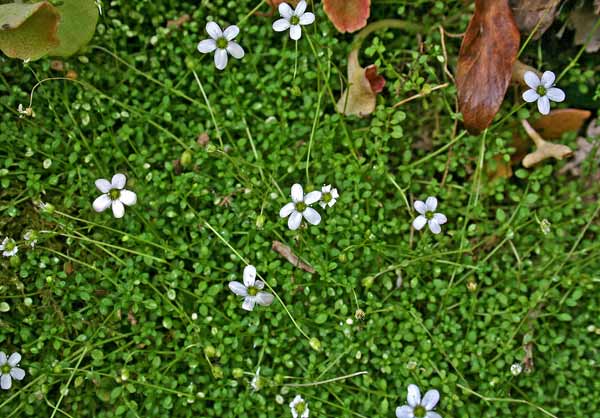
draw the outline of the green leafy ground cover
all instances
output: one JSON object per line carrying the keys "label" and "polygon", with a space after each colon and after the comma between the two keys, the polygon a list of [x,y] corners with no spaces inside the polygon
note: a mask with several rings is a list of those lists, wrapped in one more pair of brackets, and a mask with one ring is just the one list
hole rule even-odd
{"label": "green leafy ground cover", "polygon": [[[106,4],[95,37],[83,55],[64,62],[78,79],[45,81],[35,91],[32,105],[36,118],[19,118],[18,104],[28,105],[31,88],[40,80],[65,75],[50,68],[50,59],[27,64],[2,58],[0,70],[0,233],[19,240],[19,255],[0,262],[0,351],[21,353],[25,379],[0,394],[0,416],[145,417],[291,417],[288,404],[297,393],[309,402],[312,417],[392,417],[405,400],[408,383],[441,391],[437,411],[444,417],[516,416],[598,417],[600,327],[598,185],[585,180],[595,167],[588,163],[581,179],[556,174],[564,162],[549,161],[531,170],[517,169],[514,177],[490,180],[499,155],[509,159],[515,123],[537,112],[534,105],[518,106],[519,92],[510,90],[497,122],[482,136],[464,134],[455,111],[456,90],[446,72],[440,25],[451,34],[465,30],[473,7],[461,1],[374,1],[371,20],[394,17],[423,25],[418,34],[384,29],[366,40],[360,62],[377,64],[388,82],[370,118],[345,117],[335,112],[353,36],[337,34],[318,3],[308,5],[318,18],[296,45],[285,34],[272,32],[272,18],[250,15],[259,1],[139,2],[116,0]],[[520,58],[536,68],[560,71],[574,63],[560,82],[570,107],[598,108],[597,55],[581,55],[568,41],[548,35],[526,47]],[[332,183],[341,193],[336,206],[321,211],[322,224],[292,232],[278,214],[295,182],[310,190]],[[207,20],[240,25],[238,40],[247,52],[243,60],[231,60],[225,72],[215,70],[211,57],[195,51]],[[120,219],[93,211],[91,203],[99,195],[93,181],[124,172],[139,201]],[[245,263],[253,264],[279,297],[272,305],[246,312],[226,284],[241,279]],[[435,196],[448,220],[439,235],[411,230],[414,200]],[[316,269],[315,275],[299,270],[270,249],[274,239],[285,243]],[[393,103],[448,81],[449,86],[394,109]],[[454,67],[461,39],[446,36],[449,69]],[[36,249],[27,248],[21,237],[28,229],[39,232]],[[166,21],[188,13],[192,19],[179,28],[166,29]],[[526,351],[532,352],[532,370],[514,376],[510,365],[530,366]],[[39,210],[36,201],[51,203],[55,211]],[[259,391],[250,383],[260,367]],[[575,147],[575,133],[561,141]],[[197,140],[206,132],[209,144]]]}

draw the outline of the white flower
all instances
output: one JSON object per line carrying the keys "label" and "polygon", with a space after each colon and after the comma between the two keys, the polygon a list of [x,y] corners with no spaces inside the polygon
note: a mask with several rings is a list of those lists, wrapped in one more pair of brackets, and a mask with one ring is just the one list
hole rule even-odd
{"label": "white flower", "polygon": [[537,101],[538,108],[540,113],[545,115],[550,112],[550,100],[557,102],[561,102],[565,100],[565,94],[561,89],[554,87],[555,75],[552,71],[545,71],[540,79],[537,74],[531,71],[527,71],[524,75],[525,82],[530,88],[523,93],[522,98],[527,102],[532,102]]}
{"label": "white flower", "polygon": [[12,383],[12,379],[21,380],[25,377],[25,371],[17,366],[21,360],[21,355],[18,353],[13,353],[8,359],[4,352],[0,352],[0,387],[5,390],[11,389]]}
{"label": "white flower", "polygon": [[309,411],[308,404],[300,395],[296,395],[296,396],[293,400],[289,405],[292,413],[293,418],[309,418]]}
{"label": "white flower", "polygon": [[249,265],[245,267],[243,274],[243,284],[236,281],[229,282],[229,287],[236,295],[244,297],[244,301],[242,305],[242,308],[248,311],[252,311],[256,303],[263,306],[267,306],[271,304],[274,298],[272,294],[261,291],[264,287],[264,282],[256,279],[256,270],[254,266]]}
{"label": "white flower", "polygon": [[245,55],[243,48],[237,43],[233,41],[239,33],[239,28],[234,25],[229,26],[223,32],[217,23],[213,22],[208,22],[205,28],[211,39],[202,40],[197,47],[198,51],[202,53],[210,53],[215,51],[214,61],[217,69],[222,70],[227,66],[228,60],[228,54],[237,59],[241,59]]}
{"label": "white flower", "polygon": [[331,185],[324,185],[321,192],[322,194],[321,200],[319,202],[322,208],[326,208],[327,206],[332,207],[336,202],[339,196],[337,189],[335,188],[332,189]]}
{"label": "white flower", "polygon": [[438,391],[434,389],[427,391],[422,400],[421,397],[419,387],[411,383],[408,387],[408,394],[407,399],[408,405],[401,406],[396,409],[396,418],[412,418],[416,417],[437,418],[441,418],[441,415],[433,411],[439,400],[440,396]]}
{"label": "white flower", "polygon": [[291,189],[292,202],[285,205],[280,211],[280,217],[284,218],[289,216],[288,222],[288,226],[291,230],[295,230],[299,228],[303,217],[312,225],[317,225],[321,222],[321,217],[317,211],[310,207],[310,205],[315,203],[321,199],[322,192],[318,191],[314,191],[304,195],[303,189],[300,184],[294,184]]}
{"label": "white flower", "polygon": [[306,1],[303,0],[299,2],[294,10],[286,3],[279,3],[279,12],[282,18],[273,23],[273,29],[278,32],[280,32],[290,29],[290,39],[297,40],[301,38],[301,25],[307,25],[312,24],[315,20],[315,15],[310,12],[305,12],[307,5]]}
{"label": "white flower", "polygon": [[414,209],[420,214],[413,222],[412,225],[417,230],[421,230],[427,223],[432,233],[438,234],[442,231],[440,225],[445,224],[447,220],[446,216],[440,213],[434,213],[437,207],[437,198],[429,196],[426,200],[426,202],[420,201],[414,201]]}
{"label": "white flower", "polygon": [[37,242],[37,234],[35,231],[29,230],[24,234],[24,236],[23,237],[25,241],[28,241],[32,249],[34,248]]}
{"label": "white flower", "polygon": [[18,250],[18,247],[16,243],[12,238],[7,237],[6,236],[0,245],[0,251],[2,251],[2,255],[5,257],[11,257],[17,254]]}
{"label": "white flower", "polygon": [[123,218],[125,210],[124,205],[131,206],[137,203],[137,197],[134,192],[124,189],[126,183],[126,179],[125,175],[118,173],[113,176],[111,182],[105,179],[99,179],[95,181],[95,185],[103,194],[93,201],[93,208],[98,212],[102,212],[111,206],[115,218]]}
{"label": "white flower", "polygon": [[519,375],[522,371],[522,365],[519,363],[515,363],[511,365],[510,369],[511,373],[515,376]]}

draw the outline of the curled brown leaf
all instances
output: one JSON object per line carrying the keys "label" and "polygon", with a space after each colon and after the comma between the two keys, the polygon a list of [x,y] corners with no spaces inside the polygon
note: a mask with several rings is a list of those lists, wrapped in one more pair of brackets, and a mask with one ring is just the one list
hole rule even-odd
{"label": "curled brown leaf", "polygon": [[364,68],[360,66],[358,59],[358,50],[353,50],[348,57],[348,81],[349,85],[343,93],[337,104],[337,108],[338,112],[348,115],[352,115],[365,116],[370,114],[375,110],[377,93],[381,92],[385,84],[385,80],[382,76],[377,74],[377,67],[373,65]]}

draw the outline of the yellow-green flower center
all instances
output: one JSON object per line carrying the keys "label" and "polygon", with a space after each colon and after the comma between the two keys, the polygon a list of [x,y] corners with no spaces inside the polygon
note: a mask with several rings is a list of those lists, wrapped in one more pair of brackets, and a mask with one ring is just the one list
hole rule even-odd
{"label": "yellow-green flower center", "polygon": [[539,85],[536,90],[537,93],[541,96],[545,96],[547,92],[546,88],[542,85]]}
{"label": "yellow-green flower center", "polygon": [[217,48],[222,49],[226,49],[228,45],[228,40],[224,37],[222,37],[216,40],[216,42]]}
{"label": "yellow-green flower center", "polygon": [[299,202],[295,204],[295,209],[299,212],[303,212],[305,209],[306,211],[307,205],[303,202]]}
{"label": "yellow-green flower center", "polygon": [[291,17],[290,21],[291,25],[298,25],[300,22],[300,18],[297,16],[295,15]]}
{"label": "yellow-green flower center", "polygon": [[16,247],[16,243],[15,242],[11,240],[10,242],[9,240],[5,246],[5,251],[11,252]]}
{"label": "yellow-green flower center", "polygon": [[11,370],[11,366],[7,364],[5,364],[1,369],[2,374],[9,374]]}
{"label": "yellow-green flower center", "polygon": [[251,296],[255,296],[258,292],[259,291],[256,287],[252,286],[247,288],[248,294]]}
{"label": "yellow-green flower center", "polygon": [[120,190],[116,189],[111,189],[108,194],[111,200],[118,200],[120,196],[121,193]]}
{"label": "yellow-green flower center", "polygon": [[331,193],[323,193],[322,195],[322,199],[325,203],[329,203],[332,199]]}
{"label": "yellow-green flower center", "polygon": [[302,402],[297,403],[294,408],[295,408],[295,410],[300,416],[306,409],[306,405],[304,401],[300,401]]}
{"label": "yellow-green flower center", "polygon": [[425,215],[424,216],[429,220],[433,219],[434,215],[434,212],[432,211],[426,211]]}
{"label": "yellow-green flower center", "polygon": [[426,411],[425,407],[419,405],[414,408],[413,413],[416,418],[420,418],[425,417],[427,411]]}

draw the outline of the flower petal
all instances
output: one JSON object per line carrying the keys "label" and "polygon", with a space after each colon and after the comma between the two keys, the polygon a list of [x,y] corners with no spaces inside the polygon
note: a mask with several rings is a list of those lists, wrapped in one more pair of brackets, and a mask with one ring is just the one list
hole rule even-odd
{"label": "flower petal", "polygon": [[302,0],[297,4],[297,5],[294,11],[294,15],[298,16],[302,16],[306,10],[307,6],[307,5],[306,1]]}
{"label": "flower petal", "polygon": [[206,26],[206,30],[210,37],[216,40],[224,35],[219,25],[215,22],[211,21],[212,22],[208,22]]}
{"label": "flower petal", "polygon": [[412,224],[412,225],[416,230],[420,230],[424,227],[427,222],[427,218],[425,216],[421,215],[420,215],[415,218]]}
{"label": "flower petal", "polygon": [[111,189],[112,188],[111,184],[108,180],[104,179],[99,179],[95,181],[95,184],[98,189],[102,193],[108,193]]}
{"label": "flower petal", "polygon": [[125,210],[124,205],[119,201],[117,200],[112,202],[112,211],[115,218],[121,218],[124,216]]}
{"label": "flower petal", "polygon": [[281,32],[286,30],[290,28],[290,23],[287,19],[282,18],[275,21],[272,26],[274,31],[279,32]]}
{"label": "flower petal", "polygon": [[434,219],[430,219],[428,222],[429,228],[433,234],[439,234],[441,231],[441,227],[439,223],[437,222],[435,218]]}
{"label": "flower petal", "polygon": [[12,377],[13,378],[20,381],[21,380],[25,377],[25,371],[22,369],[18,367],[13,367],[10,372],[10,374]]}
{"label": "flower petal", "polygon": [[439,392],[435,389],[430,389],[432,390],[427,391],[422,400],[421,405],[425,407],[428,411],[432,410],[437,404],[439,402],[440,396]]}
{"label": "flower petal", "polygon": [[217,48],[216,41],[213,39],[207,39],[200,41],[197,47],[198,51],[202,53],[208,53],[212,52]]}
{"label": "flower petal", "polygon": [[437,198],[432,196],[431,196],[427,198],[425,203],[426,209],[427,211],[431,211],[432,212],[436,210],[438,203]]}
{"label": "flower petal", "polygon": [[255,303],[255,297],[247,296],[244,300],[243,305],[242,303],[242,308],[247,311],[251,311],[254,309]]}
{"label": "flower petal", "polygon": [[215,53],[214,59],[215,65],[218,70],[222,70],[226,68],[228,61],[228,55],[226,50],[224,49],[217,49]]}
{"label": "flower petal", "polygon": [[312,24],[315,20],[315,16],[313,13],[309,12],[305,13],[300,17],[300,24],[303,25],[307,25]]}
{"label": "flower petal", "polygon": [[297,203],[303,201],[304,195],[302,186],[299,184],[294,184],[291,189],[291,195],[293,202]]}
{"label": "flower petal", "polygon": [[256,303],[257,303],[263,306],[268,306],[272,304],[275,297],[271,294],[266,292],[259,292],[256,296]]}
{"label": "flower petal", "polygon": [[102,212],[108,208],[111,205],[112,201],[108,195],[107,194],[103,194],[94,200],[93,205],[94,210],[97,212]]}
{"label": "flower petal", "polygon": [[295,208],[295,204],[293,203],[289,203],[282,207],[279,213],[280,217],[284,218],[285,217],[289,216],[294,210]]}
{"label": "flower petal", "polygon": [[547,97],[551,100],[557,102],[561,102],[565,100],[566,96],[563,90],[561,90],[561,89],[554,87],[547,89]]}
{"label": "flower petal", "polygon": [[244,296],[244,297],[248,295],[246,286],[245,286],[241,283],[236,281],[233,281],[229,282],[228,286],[233,293],[239,296]]}
{"label": "flower petal", "polygon": [[254,286],[256,279],[256,268],[252,265],[247,265],[244,269],[243,274],[243,278],[244,284],[246,287],[250,287]]}
{"label": "flower petal", "polygon": [[128,206],[136,205],[137,201],[137,197],[136,193],[128,190],[122,190],[120,194],[119,200],[124,204]]}
{"label": "flower petal", "polygon": [[307,221],[311,224],[314,225],[318,225],[321,221],[321,217],[319,213],[314,209],[309,207],[310,208],[305,209],[305,210],[302,214]]}
{"label": "flower petal", "polygon": [[434,213],[433,218],[434,219],[435,219],[437,223],[441,225],[446,223],[447,222],[447,218],[444,214],[440,213]]}
{"label": "flower petal", "polygon": [[330,193],[331,191],[331,187],[333,186],[329,185],[324,185],[322,188],[322,193]]}
{"label": "flower petal", "polygon": [[538,99],[537,103],[538,109],[541,114],[546,115],[550,112],[550,101],[548,97],[546,96],[542,96]]}
{"label": "flower petal", "polygon": [[528,86],[532,89],[536,89],[540,86],[541,82],[541,81],[537,75],[537,74],[531,71],[526,71],[524,75],[524,80],[527,85]]}
{"label": "flower petal", "polygon": [[239,59],[243,58],[245,53],[244,50],[238,43],[230,41],[228,44],[226,51],[232,56],[237,59]]}
{"label": "flower petal", "polygon": [[223,31],[223,36],[229,41],[231,41],[236,38],[240,31],[238,27],[236,25],[232,25],[228,27]]}
{"label": "flower petal", "polygon": [[7,362],[9,366],[14,367],[15,367],[20,363],[21,359],[21,355],[18,353],[14,353],[9,357]]}
{"label": "flower petal", "polygon": [[426,204],[422,201],[418,200],[416,201],[415,201],[413,205],[416,211],[422,215],[423,215],[426,213],[427,209],[426,208]]}
{"label": "flower petal", "polygon": [[335,199],[339,198],[339,194],[337,189],[335,188],[331,190],[331,195],[333,199]]}
{"label": "flower petal", "polygon": [[112,185],[112,188],[115,188],[120,190],[124,188],[126,183],[126,176],[120,173],[118,173],[113,176],[111,181]]}
{"label": "flower petal", "polygon": [[301,26],[299,25],[291,25],[290,28],[290,38],[293,40],[299,40],[301,37]]}
{"label": "flower petal", "polygon": [[256,280],[254,284],[254,287],[261,290],[264,288],[264,282],[261,280]]}
{"label": "flower petal", "polygon": [[525,91],[522,95],[523,100],[530,103],[535,101],[539,99],[540,96],[535,89],[530,89]]}
{"label": "flower petal", "polygon": [[[6,364],[7,362],[7,357],[5,353],[0,351],[0,367]],[[0,248],[1,251],[4,248]]]}
{"label": "flower petal", "polygon": [[309,205],[313,204],[321,199],[322,195],[323,194],[319,191],[313,191],[309,193],[304,197],[304,203],[308,205]]}
{"label": "flower petal", "polygon": [[6,390],[10,389],[12,385],[11,376],[8,374],[2,374],[0,378],[0,387],[5,390]]}
{"label": "flower petal", "polygon": [[397,407],[396,410],[396,417],[399,418],[412,418],[414,417],[413,408],[407,405],[403,405],[405,406]]}
{"label": "flower petal", "polygon": [[421,398],[420,391],[418,386],[414,384],[410,384],[408,387],[408,392],[407,401],[409,405],[410,406],[414,408],[415,407],[420,404]]}
{"label": "flower petal", "polygon": [[278,7],[279,12],[282,17],[289,20],[292,16],[293,15],[293,11],[291,7],[286,3],[280,3]]}
{"label": "flower petal", "polygon": [[427,418],[442,418],[442,416],[436,412],[434,411],[428,411],[425,416]]}
{"label": "flower petal", "polygon": [[553,85],[556,78],[554,73],[551,71],[545,71],[542,76],[540,81],[543,86],[547,89],[551,88]]}
{"label": "flower petal", "polygon": [[302,219],[302,215],[300,212],[294,211],[288,219],[288,226],[290,230],[297,230],[299,227],[301,223]]}

